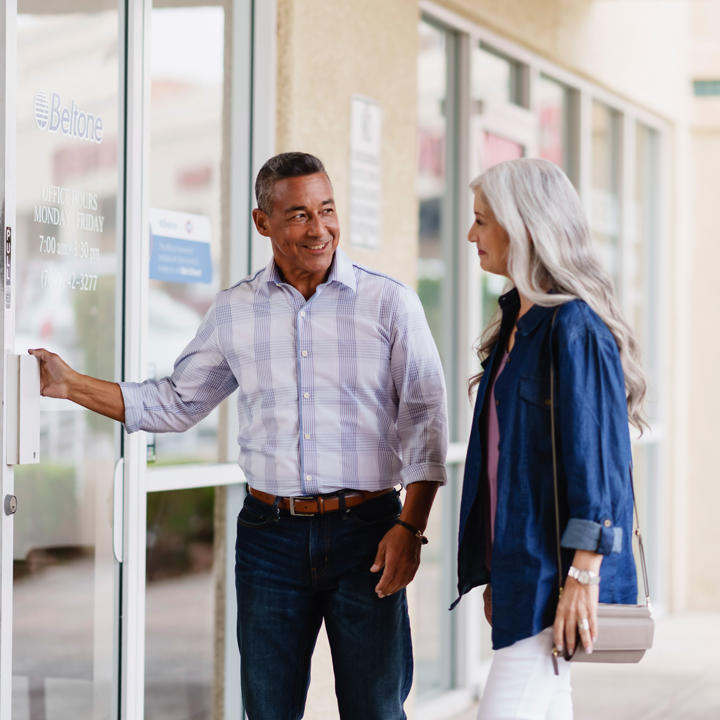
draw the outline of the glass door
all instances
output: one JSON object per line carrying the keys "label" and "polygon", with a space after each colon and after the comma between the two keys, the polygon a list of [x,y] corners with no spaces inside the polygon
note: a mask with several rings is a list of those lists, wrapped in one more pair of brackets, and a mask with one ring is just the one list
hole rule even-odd
{"label": "glass door", "polygon": [[[142,320],[147,327],[144,357],[146,375],[159,378],[172,374],[174,361],[193,336],[219,290],[230,286],[248,274],[249,199],[237,182],[249,176],[248,136],[238,121],[249,106],[252,3],[225,0],[152,0],[149,4],[149,61],[146,67],[149,102],[146,182],[148,263],[146,308]],[[144,715],[145,720],[208,720],[240,717],[239,662],[235,633],[234,560],[235,518],[244,498],[244,478],[237,464],[237,409],[230,398],[194,427],[182,433],[147,435],[145,581]]]}
{"label": "glass door", "polygon": [[[120,46],[120,18],[117,3],[106,0],[72,0],[62,3],[19,0],[17,4],[14,120],[16,131],[15,328],[14,351],[24,355],[29,347],[43,346],[62,355],[78,371],[105,378],[119,377],[121,322],[122,223],[117,220],[122,203],[118,148],[122,146]],[[106,719],[117,715],[116,667],[119,572],[113,553],[113,475],[120,452],[120,429],[116,424],[69,402],[40,398],[40,462],[14,468],[14,493],[17,499],[13,539],[12,720]]]}

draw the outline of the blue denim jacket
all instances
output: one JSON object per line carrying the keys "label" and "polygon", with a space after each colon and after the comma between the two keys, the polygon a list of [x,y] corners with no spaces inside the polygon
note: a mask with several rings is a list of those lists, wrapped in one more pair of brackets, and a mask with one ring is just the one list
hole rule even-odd
{"label": "blue denim jacket", "polygon": [[484,406],[489,396],[488,389],[519,308],[519,297],[515,289],[500,298],[503,317],[498,343],[487,360],[478,391],[465,468],[459,528],[458,587],[460,596],[477,586],[492,582],[493,647],[498,649],[535,634],[553,623],[558,593],[549,397],[550,352],[552,347],[556,377],[555,404],[563,578],[577,548],[604,554],[601,570],[600,602],[636,603],[637,593],[635,566],[631,549],[632,525],[631,453],[624,378],[618,348],[608,328],[588,305],[579,299],[560,306],[553,326],[554,307],[534,306],[519,319],[514,346],[495,387],[500,443],[497,477],[497,502],[490,570],[486,567],[487,495],[482,430]]}

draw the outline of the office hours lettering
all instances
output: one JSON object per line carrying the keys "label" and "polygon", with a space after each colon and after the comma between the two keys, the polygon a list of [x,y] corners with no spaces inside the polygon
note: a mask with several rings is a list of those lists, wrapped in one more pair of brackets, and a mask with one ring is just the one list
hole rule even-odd
{"label": "office hours lettering", "polygon": [[[55,256],[59,262],[42,268],[39,279],[42,289],[64,286],[73,291],[92,292],[97,289],[98,273],[93,271],[101,256],[100,247],[85,237],[97,238],[103,232],[105,220],[97,194],[82,190],[55,185],[48,185],[41,190],[41,202],[33,206],[33,222],[43,226],[43,231],[36,234],[36,247],[40,256]],[[71,260],[73,268],[66,267]],[[83,266],[78,269],[78,260]]]}

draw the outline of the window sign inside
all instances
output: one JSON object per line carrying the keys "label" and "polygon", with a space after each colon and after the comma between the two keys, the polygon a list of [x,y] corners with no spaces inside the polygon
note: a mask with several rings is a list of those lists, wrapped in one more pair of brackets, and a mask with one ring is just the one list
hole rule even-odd
{"label": "window sign inside", "polygon": [[381,151],[381,108],[375,101],[359,96],[353,96],[351,103],[350,192],[350,236],[352,246],[374,249],[378,248],[380,243]]}
{"label": "window sign inside", "polygon": [[208,216],[157,209],[150,209],[150,278],[158,280],[179,283],[208,283],[212,282],[211,241],[211,228]]}

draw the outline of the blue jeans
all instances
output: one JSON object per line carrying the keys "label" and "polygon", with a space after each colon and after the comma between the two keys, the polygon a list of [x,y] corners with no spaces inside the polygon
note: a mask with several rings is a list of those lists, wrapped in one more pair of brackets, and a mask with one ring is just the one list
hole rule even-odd
{"label": "blue jeans", "polygon": [[303,716],[310,675],[310,661],[321,622],[325,622],[334,668],[336,694],[341,720],[404,720],[403,705],[412,684],[413,660],[405,590],[380,600],[373,591],[381,574],[369,573],[380,541],[401,510],[397,492],[392,492],[345,511],[309,517],[293,517],[282,511],[275,516],[270,506],[248,495],[237,521],[236,562],[236,587],[238,602],[238,641],[241,657],[241,677],[243,698],[249,720],[297,720]]}

